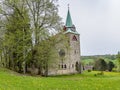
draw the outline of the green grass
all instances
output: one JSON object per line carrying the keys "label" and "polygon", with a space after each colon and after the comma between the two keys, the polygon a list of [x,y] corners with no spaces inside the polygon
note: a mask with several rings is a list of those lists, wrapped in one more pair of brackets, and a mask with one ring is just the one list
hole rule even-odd
{"label": "green grass", "polygon": [[4,69],[0,69],[0,90],[120,90],[120,73],[112,72],[105,72],[103,76],[102,75],[96,76],[93,75],[97,73],[99,72],[85,72],[82,74],[71,75],[67,75],[51,77],[35,77],[20,75],[11,71]]}

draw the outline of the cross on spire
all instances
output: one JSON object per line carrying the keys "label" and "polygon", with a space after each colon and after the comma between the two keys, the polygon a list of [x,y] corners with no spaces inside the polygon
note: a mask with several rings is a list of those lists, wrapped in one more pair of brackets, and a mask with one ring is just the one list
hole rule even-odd
{"label": "cross on spire", "polygon": [[69,3],[68,5],[68,10],[69,8]]}

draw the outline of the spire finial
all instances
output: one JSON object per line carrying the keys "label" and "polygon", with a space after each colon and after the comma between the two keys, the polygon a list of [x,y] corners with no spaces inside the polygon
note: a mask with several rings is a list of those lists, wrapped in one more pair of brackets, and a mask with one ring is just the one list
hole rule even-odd
{"label": "spire finial", "polygon": [[69,8],[69,3],[68,5],[68,10]]}

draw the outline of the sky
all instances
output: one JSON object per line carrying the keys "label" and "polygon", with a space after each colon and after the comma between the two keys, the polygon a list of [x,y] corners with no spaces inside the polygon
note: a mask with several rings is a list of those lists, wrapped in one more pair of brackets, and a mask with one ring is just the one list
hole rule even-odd
{"label": "sky", "polygon": [[73,24],[75,25],[77,30],[80,34],[80,41],[81,55],[96,55],[113,54],[117,54],[118,51],[120,51],[120,0],[59,0],[58,5],[59,3],[59,14],[62,18],[62,20],[65,24],[67,14],[68,6],[69,3],[70,11],[71,15]]}

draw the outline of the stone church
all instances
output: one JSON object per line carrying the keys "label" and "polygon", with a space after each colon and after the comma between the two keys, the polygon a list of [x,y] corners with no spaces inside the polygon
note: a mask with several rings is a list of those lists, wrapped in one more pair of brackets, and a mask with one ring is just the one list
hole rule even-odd
{"label": "stone church", "polygon": [[76,28],[72,21],[72,18],[71,17],[69,7],[68,9],[66,20],[66,23],[64,27],[64,30],[63,35],[64,33],[66,37],[67,35],[68,40],[67,40],[69,47],[70,48],[65,47],[64,43],[61,42],[58,46],[57,44],[58,48],[57,46],[58,50],[58,54],[57,57],[58,57],[56,61],[58,62],[54,64],[56,64],[56,67],[52,68],[49,68],[48,71],[48,75],[52,75],[67,74],[72,74],[76,73],[81,72],[80,63],[80,35],[76,30]]}

